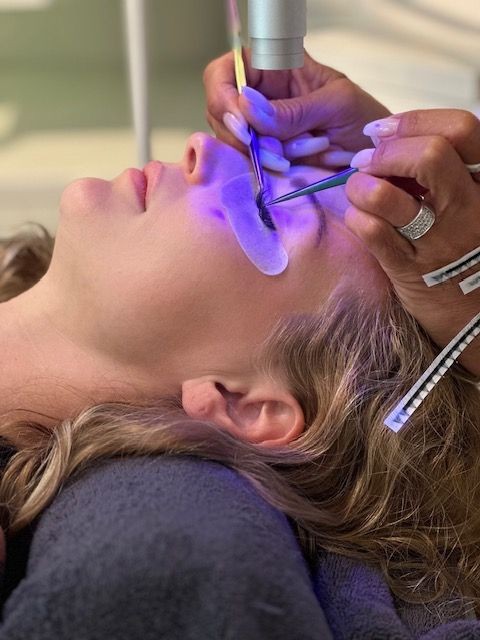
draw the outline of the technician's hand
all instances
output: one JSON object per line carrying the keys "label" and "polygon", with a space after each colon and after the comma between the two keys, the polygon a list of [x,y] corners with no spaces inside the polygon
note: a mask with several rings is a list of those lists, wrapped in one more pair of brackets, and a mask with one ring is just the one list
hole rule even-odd
{"label": "technician's hand", "polygon": [[[393,116],[365,127],[365,132],[376,137],[380,141],[377,148],[362,150],[351,163],[361,170],[351,177],[346,186],[346,193],[352,205],[347,209],[345,220],[349,229],[363,241],[382,266],[404,306],[417,320],[439,346],[444,347],[480,310],[480,262],[445,282],[428,287],[422,276],[458,260],[480,246],[480,167],[469,166],[480,162],[480,121],[470,112],[451,109],[413,111]],[[425,201],[437,215],[433,226],[421,237],[415,240],[405,239],[396,228],[406,225],[415,218],[421,206],[418,200],[386,180],[388,176],[412,178],[425,189]],[[467,347],[459,362],[480,377],[480,336]],[[464,293],[459,284],[470,276],[470,291]]]}
{"label": "technician's hand", "polygon": [[250,64],[250,51],[244,48],[244,57],[249,87],[239,96],[236,86],[232,52],[228,53],[212,61],[205,69],[204,80],[207,102],[207,119],[216,136],[231,145],[245,152],[249,141],[247,122],[260,134],[260,146],[268,152],[262,153],[262,164],[267,168],[279,171],[288,171],[290,161],[320,166],[339,167],[348,165],[354,153],[367,145],[367,139],[362,133],[363,126],[369,121],[387,116],[388,110],[367,93],[336,70],[318,63],[306,53],[304,68],[284,71],[262,71],[253,69]]}

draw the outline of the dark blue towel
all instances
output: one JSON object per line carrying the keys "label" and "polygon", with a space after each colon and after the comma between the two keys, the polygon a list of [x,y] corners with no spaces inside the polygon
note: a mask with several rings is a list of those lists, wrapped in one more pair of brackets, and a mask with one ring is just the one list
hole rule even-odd
{"label": "dark blue towel", "polygon": [[459,606],[459,600],[444,601],[435,605],[413,605],[406,603],[401,603],[393,597],[381,572],[358,561],[331,553],[325,553],[320,555],[314,578],[315,591],[324,611],[335,640],[474,640],[480,638],[480,621],[461,619],[461,613],[465,614],[465,607]]}
{"label": "dark blue towel", "polygon": [[102,462],[73,478],[40,517],[31,544],[26,573],[5,604],[0,632],[0,640],[328,640],[332,638],[361,640],[469,640],[480,637],[480,624],[475,621],[441,623],[423,608],[421,617],[398,609],[380,573],[334,554],[320,554],[317,567],[308,568],[287,518],[265,502],[242,476],[220,464],[191,457],[153,456]]}
{"label": "dark blue towel", "polygon": [[41,516],[31,544],[26,576],[12,593],[4,606],[0,640],[306,640],[330,639],[331,635],[313,591],[310,573],[293,533],[284,515],[268,505],[242,477],[223,465],[194,458],[157,456],[104,462],[74,478]]}

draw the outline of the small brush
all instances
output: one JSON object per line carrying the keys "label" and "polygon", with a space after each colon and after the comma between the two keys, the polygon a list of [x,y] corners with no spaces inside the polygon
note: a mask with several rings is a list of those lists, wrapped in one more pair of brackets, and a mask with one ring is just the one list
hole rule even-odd
{"label": "small brush", "polygon": [[[245,68],[242,55],[241,32],[241,26],[237,4],[236,0],[227,0],[227,5],[228,27],[231,39],[231,43],[234,56],[235,74],[238,93],[242,92],[243,87],[247,86]],[[265,200],[267,193],[263,172],[259,158],[260,152],[258,138],[256,133],[251,126],[247,126],[251,139],[249,147],[250,156],[253,166],[258,188],[255,199],[260,218],[265,225],[270,229],[275,231],[276,229],[266,204]]]}
{"label": "small brush", "polygon": [[341,172],[323,179],[310,185],[301,188],[283,195],[266,203],[266,206],[274,205],[302,196],[310,194],[337,186],[345,184],[351,175],[352,175],[359,170],[355,168],[349,168]]}

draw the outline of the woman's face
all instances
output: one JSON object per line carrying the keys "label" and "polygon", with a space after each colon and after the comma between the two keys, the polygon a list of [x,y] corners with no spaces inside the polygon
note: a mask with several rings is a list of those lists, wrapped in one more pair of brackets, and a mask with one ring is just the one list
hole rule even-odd
{"label": "woman's face", "polygon": [[[56,317],[61,319],[61,330],[118,361],[140,366],[167,366],[174,379],[224,367],[239,371],[248,367],[252,353],[282,314],[315,311],[336,287],[347,296],[363,295],[375,300],[385,292],[387,281],[375,260],[342,222],[347,203],[342,187],[296,199],[270,210],[289,260],[288,268],[279,276],[265,276],[247,258],[238,243],[223,208],[221,197],[223,185],[236,176],[252,171],[248,157],[208,135],[197,132],[188,141],[183,160],[178,165],[153,161],[145,168],[148,184],[145,203],[142,193],[142,173],[129,168],[112,181],[90,178],[76,180],[62,194],[59,224],[52,263],[45,278],[52,290]],[[329,174],[323,170],[295,166],[288,175],[269,175],[270,187],[274,197]]]}

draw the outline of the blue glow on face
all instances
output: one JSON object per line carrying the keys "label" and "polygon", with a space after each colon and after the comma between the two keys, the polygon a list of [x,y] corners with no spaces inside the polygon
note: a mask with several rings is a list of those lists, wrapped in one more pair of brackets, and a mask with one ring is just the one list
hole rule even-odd
{"label": "blue glow on face", "polygon": [[210,211],[211,215],[216,218],[221,220],[225,220],[225,216],[223,212],[219,209],[213,209],[211,210]]}
{"label": "blue glow on face", "polygon": [[288,257],[277,231],[267,227],[260,218],[253,191],[251,174],[243,174],[227,182],[222,188],[221,197],[227,218],[240,246],[250,261],[265,275],[279,275],[288,267]]}

